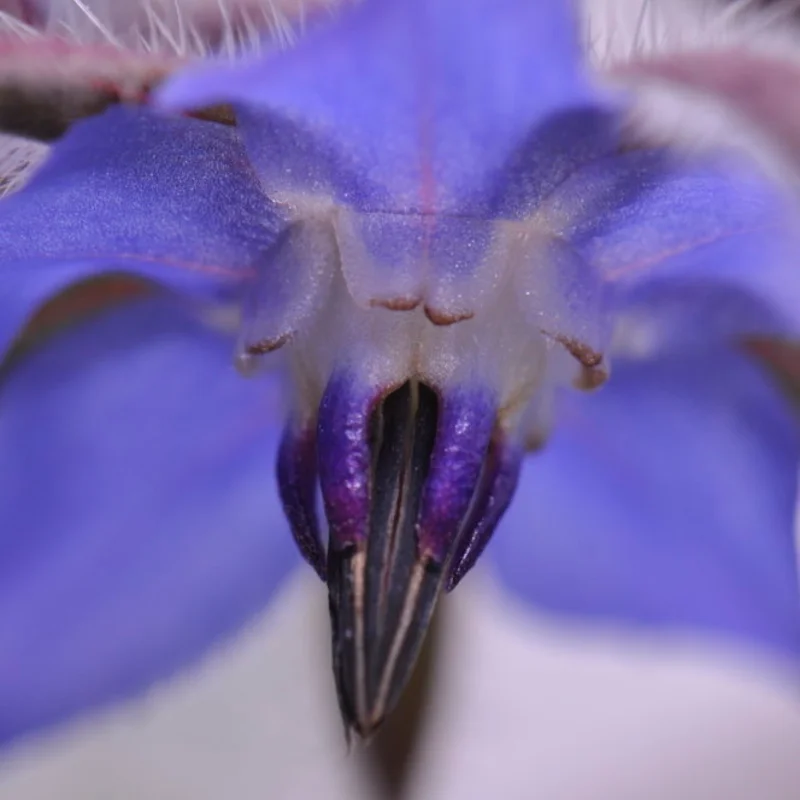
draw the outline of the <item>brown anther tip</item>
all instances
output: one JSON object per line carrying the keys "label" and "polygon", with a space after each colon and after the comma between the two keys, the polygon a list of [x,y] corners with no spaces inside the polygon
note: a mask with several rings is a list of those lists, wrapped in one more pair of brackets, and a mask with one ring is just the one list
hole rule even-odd
{"label": "brown anther tip", "polygon": [[574,338],[560,334],[553,334],[543,329],[542,334],[551,338],[563,346],[571,356],[577,360],[581,366],[580,374],[573,383],[574,387],[580,390],[589,391],[597,388],[607,381],[609,374],[608,369],[603,363],[603,354],[596,351],[584,343]]}
{"label": "brown anther tip", "polygon": [[603,359],[603,355],[576,339],[561,335],[555,335],[555,340],[562,344],[568,352],[586,368],[593,369],[599,366]]}
{"label": "brown anther tip", "polygon": [[607,381],[609,374],[607,370],[603,367],[593,368],[586,368],[584,367],[573,383],[574,387],[582,391],[591,391],[598,388]]}
{"label": "brown anther tip", "polygon": [[534,431],[527,435],[524,441],[524,447],[527,452],[535,452],[541,450],[546,443],[548,437],[546,433],[542,431]]}
{"label": "brown anther tip", "polygon": [[402,298],[375,298],[370,301],[370,306],[384,308],[388,310],[404,312],[415,310],[419,305],[422,299],[418,298],[400,297]]}
{"label": "brown anther tip", "polygon": [[237,123],[235,113],[232,107],[226,104],[217,105],[193,111],[188,116],[204,121],[213,122],[229,126],[236,126]]}
{"label": "brown anther tip", "polygon": [[291,334],[284,334],[273,339],[263,339],[245,346],[245,354],[249,356],[256,356],[265,355],[279,349],[287,343],[291,337]]}
{"label": "brown anther tip", "polygon": [[425,305],[424,312],[429,321],[436,326],[442,327],[451,325],[474,318],[474,312],[470,311],[453,314],[444,313]]}

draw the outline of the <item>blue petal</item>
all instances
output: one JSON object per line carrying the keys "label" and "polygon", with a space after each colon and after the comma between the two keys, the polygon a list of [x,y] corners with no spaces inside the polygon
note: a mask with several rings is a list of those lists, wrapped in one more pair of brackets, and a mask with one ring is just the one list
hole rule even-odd
{"label": "blue petal", "polygon": [[70,283],[105,272],[126,272],[156,281],[175,290],[215,298],[236,293],[256,269],[281,224],[273,206],[262,193],[233,128],[189,119],[168,119],[149,111],[119,107],[75,126],[54,149],[51,158],[25,189],[0,201],[0,358],[12,338],[37,306]]}
{"label": "blue petal", "polygon": [[553,112],[594,103],[594,96],[580,71],[578,42],[570,4],[561,0],[370,0],[306,35],[296,48],[235,66],[191,70],[170,81],[158,95],[162,108],[183,109],[225,101],[236,104],[237,116],[252,157],[269,190],[328,193],[360,210],[432,212],[464,206],[466,198],[489,191],[492,180],[534,129]]}
{"label": "blue petal", "polygon": [[800,226],[794,205],[777,189],[738,160],[720,158],[689,161],[666,151],[633,151],[584,166],[554,192],[537,214],[549,220],[557,230],[604,279],[613,295],[617,311],[636,323],[637,329],[655,344],[683,344],[711,338],[756,334],[800,336]]}
{"label": "blue petal", "polygon": [[262,608],[297,557],[274,488],[274,462],[281,426],[281,387],[275,377],[250,382],[237,375],[231,367],[231,342],[182,317],[171,303],[149,300],[92,318],[9,365],[0,397],[0,742],[90,708],[127,697],[193,661],[223,636],[228,636]]}
{"label": "blue petal", "polygon": [[800,441],[794,416],[758,368],[735,352],[717,351],[688,357],[619,364],[608,385],[594,396],[572,396],[565,404],[550,444],[527,460],[516,498],[494,542],[494,553],[503,578],[528,602],[563,615],[650,627],[673,627],[722,634],[795,656],[800,655],[800,611],[794,538],[794,514]]}

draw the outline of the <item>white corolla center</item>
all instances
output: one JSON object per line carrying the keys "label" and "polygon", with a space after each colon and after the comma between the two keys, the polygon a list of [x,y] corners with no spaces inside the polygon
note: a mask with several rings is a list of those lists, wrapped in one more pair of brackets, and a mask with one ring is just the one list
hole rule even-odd
{"label": "white corolla center", "polygon": [[327,211],[300,214],[273,249],[269,263],[250,292],[243,317],[238,352],[239,365],[247,372],[278,348],[288,356],[298,388],[298,401],[314,411],[331,376],[343,370],[356,375],[360,382],[381,392],[417,380],[444,394],[458,387],[483,387],[494,395],[503,427],[528,439],[541,438],[553,388],[568,383],[587,390],[603,383],[608,369],[601,349],[607,330],[598,288],[584,278],[586,270],[554,231],[546,229],[538,217],[521,224],[398,214],[362,214],[330,205]]}
{"label": "white corolla center", "polygon": [[365,384],[389,389],[415,379],[443,393],[461,386],[482,386],[490,388],[497,397],[502,424],[510,430],[525,424],[541,424],[543,420],[528,420],[529,406],[549,386],[569,374],[578,375],[578,365],[564,355],[563,348],[529,324],[510,286],[502,287],[474,316],[446,325],[433,323],[421,305],[405,310],[360,305],[349,290],[341,270],[331,280],[327,300],[307,327],[299,331],[287,348],[296,379],[302,387],[301,395],[315,405],[321,395],[328,378],[334,371],[344,369],[356,373]]}

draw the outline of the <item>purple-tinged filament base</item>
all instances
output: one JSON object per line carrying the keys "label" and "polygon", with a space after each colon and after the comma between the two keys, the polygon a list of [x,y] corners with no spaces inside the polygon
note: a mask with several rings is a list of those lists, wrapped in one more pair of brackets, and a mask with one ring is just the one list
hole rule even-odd
{"label": "purple-tinged filament base", "polygon": [[277,475],[280,498],[295,541],[301,554],[324,582],[327,578],[325,549],[322,543],[316,508],[317,470],[317,442],[316,431],[313,425],[300,425],[291,420],[285,429],[278,452]]}
{"label": "purple-tinged filament base", "polygon": [[317,432],[319,476],[329,529],[329,547],[343,549],[350,545],[363,545],[366,540],[370,512],[372,459],[370,433],[373,411],[382,393],[363,386],[351,373],[340,373],[331,379],[320,403]]}
{"label": "purple-tinged filament base", "polygon": [[447,592],[452,591],[475,564],[488,544],[496,528],[513,499],[519,480],[524,452],[522,447],[507,440],[500,434],[496,434],[489,447],[480,484],[476,491],[472,507],[464,525],[450,568],[446,586]]}
{"label": "purple-tinged filament base", "polygon": [[476,491],[486,458],[497,415],[497,406],[492,393],[482,389],[461,389],[443,396],[440,418],[428,477],[425,487],[418,523],[418,546],[421,552],[429,556],[442,566],[448,561]]}

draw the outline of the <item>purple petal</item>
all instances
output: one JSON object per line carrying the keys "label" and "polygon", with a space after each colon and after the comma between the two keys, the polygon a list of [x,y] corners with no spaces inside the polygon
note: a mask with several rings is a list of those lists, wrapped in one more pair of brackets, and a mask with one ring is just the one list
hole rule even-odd
{"label": "purple petal", "polygon": [[177,305],[149,299],[86,321],[9,365],[0,396],[0,742],[130,695],[190,663],[261,610],[297,557],[274,486],[274,463],[282,425],[281,385],[274,375],[261,381],[242,379],[231,367],[232,342],[186,319]]}
{"label": "purple petal", "polygon": [[793,531],[799,447],[796,420],[762,371],[737,353],[719,350],[680,359],[620,363],[606,387],[592,396],[572,395],[565,403],[551,443],[527,460],[515,499],[490,549],[507,584],[532,604],[576,619],[589,618],[653,628],[697,629],[741,639],[794,656],[800,655],[800,610]]}
{"label": "purple petal", "polygon": [[232,67],[208,67],[184,73],[167,84],[158,95],[160,105],[174,110],[200,107],[224,101],[234,103],[248,149],[269,191],[329,193],[359,210],[440,211],[462,206],[473,196],[491,192],[493,179],[539,124],[556,111],[592,104],[594,96],[580,71],[578,42],[569,3],[558,0],[439,0],[372,0],[340,15],[336,22],[315,28],[296,48]]}
{"label": "purple petal", "polygon": [[710,336],[739,336],[743,334],[800,335],[800,273],[797,269],[800,243],[797,213],[781,193],[741,163],[733,160],[690,162],[663,151],[635,151],[586,165],[565,182],[536,213],[550,220],[557,230],[606,281],[620,311],[639,324],[651,340],[697,341]]}
{"label": "purple petal", "polygon": [[158,282],[174,290],[211,298],[228,297],[241,291],[241,283],[251,278],[281,225],[273,205],[262,194],[234,129],[189,119],[166,119],[150,111],[117,108],[76,126],[54,149],[52,157],[24,189],[0,202],[0,240],[3,244],[0,265],[0,354],[37,306],[70,283],[103,273],[124,272]]}

